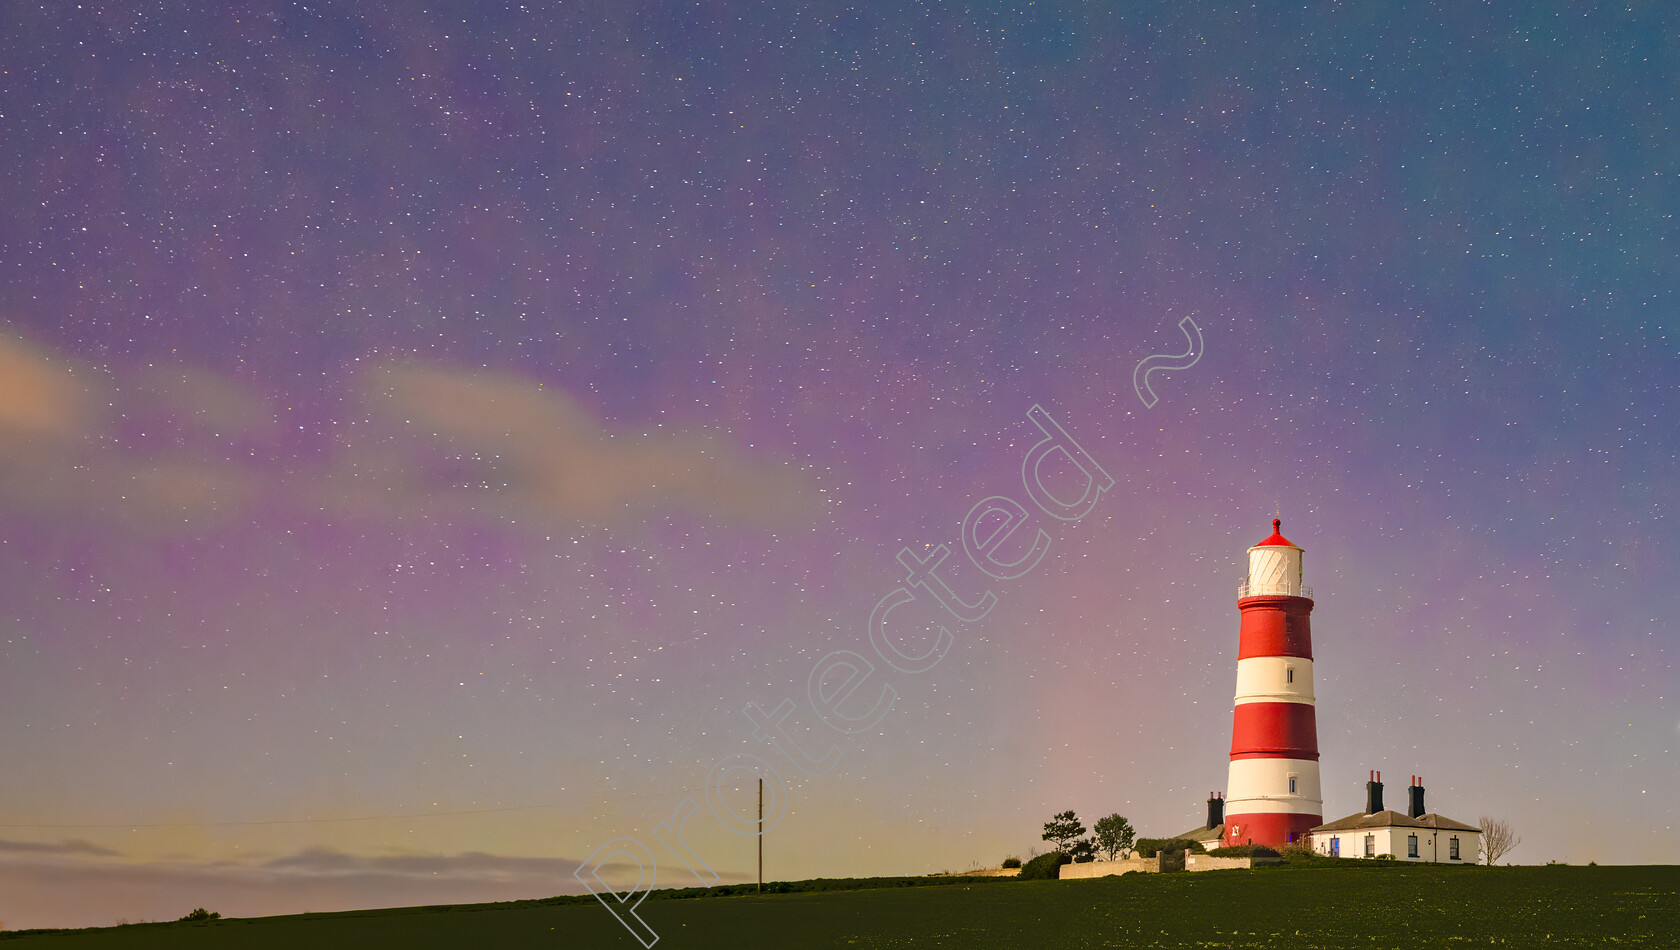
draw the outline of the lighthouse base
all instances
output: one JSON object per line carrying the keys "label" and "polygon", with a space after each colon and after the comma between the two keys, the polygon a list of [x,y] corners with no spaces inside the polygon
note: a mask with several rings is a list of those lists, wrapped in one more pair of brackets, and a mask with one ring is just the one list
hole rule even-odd
{"label": "lighthouse base", "polygon": [[1305,837],[1309,829],[1323,823],[1322,815],[1274,812],[1226,815],[1222,846],[1232,846],[1246,844],[1260,844],[1279,850],[1294,840]]}

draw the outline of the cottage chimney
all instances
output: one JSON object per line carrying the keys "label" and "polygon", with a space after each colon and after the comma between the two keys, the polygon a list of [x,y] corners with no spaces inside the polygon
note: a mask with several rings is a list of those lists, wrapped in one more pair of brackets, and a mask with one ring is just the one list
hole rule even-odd
{"label": "cottage chimney", "polygon": [[1382,792],[1383,788],[1379,771],[1372,770],[1367,785],[1367,805],[1366,814],[1372,814],[1384,810]]}
{"label": "cottage chimney", "polygon": [[1221,795],[1211,792],[1207,804],[1207,827],[1211,829],[1216,828],[1224,823],[1224,801]]}
{"label": "cottage chimney", "polygon": [[1409,788],[1409,802],[1408,815],[1412,818],[1420,818],[1425,814],[1424,791],[1420,776],[1413,776],[1412,784]]}

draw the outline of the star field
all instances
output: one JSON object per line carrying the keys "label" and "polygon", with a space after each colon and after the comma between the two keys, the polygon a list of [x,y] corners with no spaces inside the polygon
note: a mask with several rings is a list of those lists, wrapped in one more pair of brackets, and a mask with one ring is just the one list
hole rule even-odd
{"label": "star field", "polygon": [[[13,928],[172,918],[200,905],[230,916],[577,893],[572,870],[605,840],[652,835],[685,795],[703,801],[690,841],[726,881],[753,875],[755,840],[727,832],[703,807],[709,768],[735,752],[786,763],[741,711],[792,699],[791,741],[840,760],[820,776],[787,765],[787,813],[764,843],[769,878],[931,873],[1023,855],[1053,812],[1124,813],[1143,835],[1182,831],[1226,776],[1242,557],[1279,512],[1313,586],[1319,732],[1327,817],[1357,808],[1367,769],[1425,776],[1433,809],[1463,821],[1505,816],[1525,838],[1515,861],[1671,863],[1680,845],[1669,787],[1680,729],[1674,632],[1680,359],[1675,232],[1680,15],[1660,6],[1312,3],[1232,10],[1197,3],[942,5],[671,3],[377,5],[270,3],[7,6],[0,30],[0,763],[0,919]],[[897,555],[939,546],[953,593],[997,605],[972,623],[922,614],[900,635],[925,649],[922,623],[946,623],[952,651],[927,672],[878,671],[898,700],[870,730],[842,736],[805,705],[811,667],[838,649],[870,654],[870,612],[906,575]],[[1018,579],[988,578],[961,555],[963,516],[990,495],[1023,500],[1022,458],[1043,437],[1027,415],[1041,405],[1116,481],[1084,518],[1050,524],[1045,558]],[[1150,376],[1159,403],[1145,407],[1131,377],[1146,356],[1184,353],[1186,316],[1206,339],[1195,365]],[[695,884],[678,862],[661,861],[660,886]]]}

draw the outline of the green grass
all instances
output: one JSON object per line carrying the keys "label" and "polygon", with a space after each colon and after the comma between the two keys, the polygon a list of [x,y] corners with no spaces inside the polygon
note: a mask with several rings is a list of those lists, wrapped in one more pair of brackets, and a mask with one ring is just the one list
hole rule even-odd
{"label": "green grass", "polygon": [[[661,937],[658,948],[834,947],[839,948],[1083,948],[1088,947],[1309,948],[1611,947],[1680,948],[1680,867],[1433,867],[1346,861],[1325,865],[1057,881],[920,879],[942,884],[683,899],[649,897],[639,913]],[[567,901],[402,909],[68,931],[13,937],[6,950],[33,948],[247,947],[251,948],[610,947],[641,947],[597,904]]]}

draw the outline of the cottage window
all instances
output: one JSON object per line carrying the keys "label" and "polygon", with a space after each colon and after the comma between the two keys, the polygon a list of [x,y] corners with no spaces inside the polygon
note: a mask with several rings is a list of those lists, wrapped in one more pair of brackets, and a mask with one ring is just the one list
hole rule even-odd
{"label": "cottage window", "polygon": [[1460,860],[1459,839],[1456,835],[1451,837],[1449,842],[1450,856],[1450,860]]}
{"label": "cottage window", "polygon": [[1332,837],[1330,841],[1329,852],[1330,856],[1335,857],[1339,857],[1339,837]]}
{"label": "cottage window", "polygon": [[1418,837],[1415,833],[1408,836],[1408,857],[1415,858],[1419,857],[1419,850]]}
{"label": "cottage window", "polygon": [[1365,857],[1375,857],[1375,839],[1374,834],[1367,834],[1364,839],[1364,853]]}

